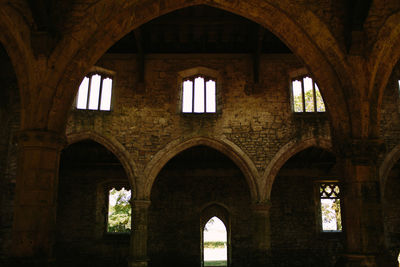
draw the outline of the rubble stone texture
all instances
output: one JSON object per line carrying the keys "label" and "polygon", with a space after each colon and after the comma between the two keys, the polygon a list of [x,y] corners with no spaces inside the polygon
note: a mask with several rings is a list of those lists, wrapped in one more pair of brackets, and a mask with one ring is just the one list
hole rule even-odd
{"label": "rubble stone texture", "polygon": [[[0,2],[0,266],[202,266],[202,225],[211,215],[221,217],[228,229],[228,266],[398,266],[397,258],[400,251],[400,212],[398,199],[400,159],[400,84],[400,4],[398,0],[339,0],[120,0],[35,1],[18,0]],[[215,75],[217,83],[217,112],[213,114],[181,114],[182,75],[195,72]],[[76,110],[74,103],[81,79],[94,70],[113,73],[112,111]],[[130,234],[106,234],[107,189],[122,186],[132,188],[132,230]],[[339,233],[321,232],[318,190],[318,181],[339,181],[341,186],[343,231]],[[328,112],[320,114],[293,114],[291,100],[291,79],[304,74],[311,75],[318,84]],[[216,12],[222,17],[211,21],[201,10]],[[193,50],[183,40],[203,40],[193,44]],[[208,27],[210,35],[202,35],[200,27]]]}

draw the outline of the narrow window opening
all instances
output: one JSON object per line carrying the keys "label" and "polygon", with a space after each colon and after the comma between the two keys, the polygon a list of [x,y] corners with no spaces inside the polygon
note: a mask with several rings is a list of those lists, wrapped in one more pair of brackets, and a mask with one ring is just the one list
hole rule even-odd
{"label": "narrow window opening", "polygon": [[200,77],[199,77],[195,79],[194,94],[194,112],[197,113],[204,113],[205,111],[205,100],[204,96],[205,94],[204,90],[205,90],[204,82],[204,78]]}
{"label": "narrow window opening", "polygon": [[307,113],[324,112],[326,111],[322,96],[318,87],[311,77],[306,76],[293,79],[291,88],[292,90],[292,101],[293,111],[297,113]]}
{"label": "narrow window opening", "polygon": [[111,110],[112,88],[112,78],[106,77],[100,74],[93,74],[84,78],[82,82],[79,87],[76,102],[76,109],[98,110],[107,111]]}
{"label": "narrow window opening", "polygon": [[319,188],[320,198],[321,215],[322,225],[322,231],[327,232],[338,232],[342,231],[341,211],[340,202],[340,188],[338,183],[321,183]]}
{"label": "narrow window opening", "polygon": [[77,99],[77,108],[80,109],[86,109],[87,107],[88,94],[89,86],[89,78],[87,77],[85,77],[82,82],[79,88]]}
{"label": "narrow window opening", "polygon": [[227,266],[227,231],[225,226],[223,222],[219,218],[214,216],[207,222],[204,228],[203,233],[203,248],[204,254],[203,258],[204,266]]}
{"label": "narrow window opening", "polygon": [[108,208],[107,231],[109,233],[129,233],[131,230],[131,207],[130,203],[131,195],[131,190],[127,190],[124,188],[117,190],[116,188],[112,188],[108,193]]}
{"label": "narrow window opening", "polygon": [[201,76],[195,76],[188,78],[184,79],[182,89],[182,113],[216,113],[216,81],[212,79]]}

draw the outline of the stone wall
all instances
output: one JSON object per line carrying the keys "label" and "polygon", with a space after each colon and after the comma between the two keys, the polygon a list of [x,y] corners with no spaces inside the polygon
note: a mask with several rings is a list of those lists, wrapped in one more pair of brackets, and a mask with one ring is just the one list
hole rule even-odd
{"label": "stone wall", "polygon": [[16,140],[15,135],[19,129],[20,115],[20,103],[17,80],[10,61],[4,48],[0,45],[0,65],[3,66],[0,75],[0,79],[2,83],[0,91],[0,173],[0,258],[8,255],[11,243],[11,233],[13,212],[15,183],[16,175],[16,163],[17,155]]}
{"label": "stone wall", "polygon": [[272,266],[334,266],[344,250],[344,232],[322,232],[322,227],[320,210],[319,205],[319,181],[326,179],[340,179],[335,170],[334,163],[335,157],[329,158],[331,162],[329,169],[320,167],[330,161],[319,161],[317,157],[312,158],[312,154],[308,153],[306,157],[299,160],[295,167],[292,163],[294,159],[310,150],[310,149],[293,156],[281,169],[272,188],[271,205],[272,263],[273,262]]}
{"label": "stone wall", "polygon": [[[108,209],[108,190],[116,186],[130,186],[122,167],[109,151],[100,145],[94,142],[84,146],[87,150],[82,152],[82,142],[69,146],[64,150],[61,158],[57,207],[57,225],[55,253],[59,266],[110,266],[125,266],[127,259],[130,240],[129,234],[110,234],[106,232],[106,221]],[[112,162],[108,161],[111,157]]]}
{"label": "stone wall", "polygon": [[[208,148],[199,150],[198,147],[194,147],[182,153],[182,157],[172,159],[159,174],[153,188],[151,196],[151,204],[149,212],[149,233],[148,250],[150,261],[150,266],[198,266],[201,260],[201,220],[202,210],[208,206],[217,203],[228,211],[228,220],[227,231],[231,233],[229,245],[231,252],[231,266],[247,266],[251,263],[252,231],[254,229],[251,210],[251,203],[248,184],[239,169],[225,156],[221,155],[222,159],[218,158],[211,162],[202,164],[205,158],[201,158],[202,154],[196,151],[208,151],[213,149]],[[192,152],[197,156],[187,160]],[[211,152],[207,155],[215,154]]]}
{"label": "stone wall", "polygon": [[[259,171],[263,171],[268,162],[283,145],[294,139],[317,136],[329,138],[329,126],[327,120],[322,117],[315,119],[306,119],[293,116],[289,98],[290,72],[295,71],[303,66],[293,55],[268,55],[262,57],[260,72],[260,84],[253,86],[251,73],[252,63],[251,57],[244,55],[151,55],[146,57],[145,70],[145,89],[141,89],[137,82],[136,63],[134,56],[120,55],[106,55],[96,64],[116,72],[114,92],[114,107],[112,112],[96,112],[73,110],[68,123],[67,134],[82,131],[94,131],[103,135],[115,137],[127,150],[139,168],[143,168],[157,152],[170,142],[177,139],[187,139],[198,136],[204,136],[216,139],[227,138],[240,147],[252,160]],[[181,93],[178,71],[201,66],[218,71],[221,76],[220,87],[220,112],[204,116],[193,114],[182,115],[179,110]]]}
{"label": "stone wall", "polygon": [[[400,64],[397,64],[394,68],[385,91],[382,105],[381,126],[381,134],[386,146],[386,153],[383,154],[380,159],[381,173],[387,175],[387,177],[380,177],[382,182],[383,211],[385,227],[386,243],[394,258],[397,258],[400,250],[400,234],[398,230],[399,222],[400,221],[398,205],[399,203],[397,195],[398,189],[400,185],[399,182],[398,162],[395,162],[398,153],[391,153],[392,151],[396,151],[397,147],[400,143],[400,97],[398,80],[400,79]],[[385,169],[389,167],[393,167],[390,171]],[[387,162],[393,162],[393,164],[383,164]],[[394,159],[387,157],[395,157]]]}

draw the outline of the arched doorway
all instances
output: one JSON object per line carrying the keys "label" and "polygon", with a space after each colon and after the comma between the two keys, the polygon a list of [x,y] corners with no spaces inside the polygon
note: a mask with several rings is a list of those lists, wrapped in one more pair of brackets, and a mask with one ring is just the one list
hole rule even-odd
{"label": "arched doorway", "polygon": [[[148,246],[149,250],[150,266],[200,266],[203,260],[203,231],[206,224],[212,217],[216,216],[222,221],[226,228],[227,233],[226,241],[228,245],[230,240],[238,240],[238,242],[231,242],[232,251],[227,250],[226,263],[235,262],[239,266],[243,266],[246,260],[247,250],[252,245],[251,240],[252,233],[248,231],[251,220],[251,213],[250,208],[251,200],[248,186],[245,177],[238,167],[227,156],[216,150],[206,146],[196,146],[185,150],[174,157],[166,164],[157,177],[151,190],[151,205],[149,209],[149,237]],[[236,212],[230,220],[226,210],[230,209]]]}
{"label": "arched doorway", "polygon": [[130,242],[131,216],[130,198],[132,194],[132,188],[123,166],[118,158],[104,146],[94,141],[88,139],[71,144],[62,151],[60,161],[57,213],[55,254],[59,263],[80,266],[86,265],[91,266],[124,266],[127,260]]}
{"label": "arched doorway", "polygon": [[202,262],[201,266],[231,266],[231,225],[230,214],[226,208],[218,203],[211,203],[202,210],[200,220],[201,242],[201,256]]}
{"label": "arched doorway", "polygon": [[227,266],[228,253],[227,242],[227,231],[225,225],[218,217],[215,216],[208,220],[203,229],[203,238],[202,242],[203,252],[203,266]]}
{"label": "arched doorway", "polygon": [[343,233],[341,225],[341,215],[340,210],[342,206],[340,200],[342,189],[342,180],[339,173],[335,155],[327,150],[314,146],[305,149],[293,155],[286,162],[279,171],[273,185],[271,195],[271,234],[274,260],[280,260],[283,266],[333,266],[343,251]]}

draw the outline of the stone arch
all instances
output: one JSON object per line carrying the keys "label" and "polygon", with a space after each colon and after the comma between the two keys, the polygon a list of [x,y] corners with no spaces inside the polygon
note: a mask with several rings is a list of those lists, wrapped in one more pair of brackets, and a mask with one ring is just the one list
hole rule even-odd
{"label": "stone arch", "polygon": [[256,168],[250,158],[236,145],[228,140],[217,140],[206,137],[197,137],[187,140],[178,139],[171,142],[158,152],[147,165],[144,172],[144,176],[146,180],[143,188],[143,192],[138,192],[138,198],[145,199],[150,199],[151,191],[153,185],[159,173],[168,161],[181,152],[189,148],[200,145],[204,145],[212,148],[224,154],[232,160],[240,169],[246,178],[249,188],[251,199],[254,202],[258,201],[258,196],[259,196],[257,183],[258,173]]}
{"label": "stone arch", "polygon": [[71,133],[67,135],[67,141],[68,145],[70,145],[86,139],[92,140],[102,145],[116,156],[121,163],[127,175],[128,180],[132,189],[133,189],[132,200],[137,194],[137,184],[136,180],[138,169],[128,153],[121,143],[118,142],[115,138],[108,136],[106,137],[92,131],[85,131],[87,132]]}
{"label": "stone arch", "polygon": [[379,177],[381,184],[381,192],[382,196],[384,196],[385,190],[386,185],[389,174],[393,167],[400,158],[400,145],[398,145],[392,149],[385,157],[384,161],[381,164],[379,170]]}
{"label": "stone arch", "polygon": [[[21,104],[21,108],[23,110],[29,100],[29,89],[34,82],[34,76],[33,78],[35,60],[31,49],[30,48],[30,42],[24,38],[30,35],[30,29],[25,19],[30,20],[25,17],[21,19],[21,14],[15,9],[10,6],[5,6],[0,9],[0,42],[4,47],[10,59],[17,78],[18,85]],[[25,115],[21,111],[21,116]],[[22,117],[20,121],[23,121]]]}
{"label": "stone arch", "polygon": [[261,180],[264,185],[260,193],[263,202],[267,202],[270,199],[272,187],[276,177],[282,166],[294,155],[301,151],[313,146],[322,148],[327,150],[332,151],[331,141],[327,139],[313,138],[302,140],[293,140],[282,147],[276,154],[268,164],[265,170]]}
{"label": "stone arch", "polygon": [[[56,72],[60,74],[60,80],[56,95],[63,96],[54,100],[51,113],[57,114],[50,119],[48,129],[59,129],[64,127],[68,110],[73,100],[79,82],[88,68],[96,62],[111,45],[134,29],[154,18],[181,8],[202,4],[225,10],[245,17],[263,26],[271,31],[287,44],[303,61],[320,85],[329,114],[336,114],[330,118],[334,128],[341,134],[348,134],[350,130],[350,122],[346,98],[342,89],[348,87],[347,81],[351,81],[349,68],[346,64],[345,54],[328,28],[315,14],[308,10],[304,11],[304,6],[288,0],[259,0],[239,1],[195,0],[191,1],[183,0],[169,1],[150,0],[143,2],[131,2],[118,5],[114,2],[99,2],[87,10],[87,19],[93,19],[101,23],[93,27],[80,27],[83,25],[76,25],[79,30],[71,32],[71,36],[65,36],[53,55],[70,55],[69,60],[66,64],[62,64]],[[106,8],[113,11],[107,12],[95,12]]]}
{"label": "stone arch", "polygon": [[372,136],[379,137],[379,132],[380,112],[385,88],[394,67],[400,58],[400,48],[398,44],[400,43],[400,12],[397,12],[388,17],[379,31],[373,48],[370,57],[371,71],[368,92],[368,97],[371,103],[371,116]]}

